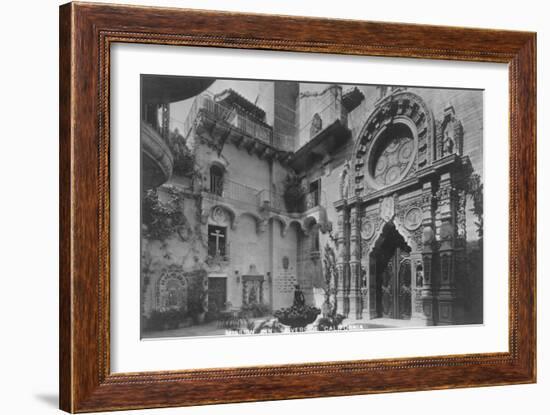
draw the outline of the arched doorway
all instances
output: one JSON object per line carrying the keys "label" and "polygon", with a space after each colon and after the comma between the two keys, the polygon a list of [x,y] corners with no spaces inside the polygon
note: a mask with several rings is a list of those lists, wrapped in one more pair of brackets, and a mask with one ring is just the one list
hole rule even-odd
{"label": "arched doorway", "polygon": [[410,319],[412,307],[411,298],[411,262],[410,255],[411,249],[392,223],[388,222],[385,226],[370,255],[370,276],[375,282],[375,294],[376,316],[380,318]]}

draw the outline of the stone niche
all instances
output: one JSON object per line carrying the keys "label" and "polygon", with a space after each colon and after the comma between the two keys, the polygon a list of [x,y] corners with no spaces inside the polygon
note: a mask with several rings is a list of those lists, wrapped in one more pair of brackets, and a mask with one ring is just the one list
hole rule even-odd
{"label": "stone niche", "polygon": [[154,302],[152,305],[152,309],[181,308],[187,310],[189,299],[202,297],[206,299],[207,283],[205,270],[185,271],[181,265],[172,264],[161,271],[154,284]]}

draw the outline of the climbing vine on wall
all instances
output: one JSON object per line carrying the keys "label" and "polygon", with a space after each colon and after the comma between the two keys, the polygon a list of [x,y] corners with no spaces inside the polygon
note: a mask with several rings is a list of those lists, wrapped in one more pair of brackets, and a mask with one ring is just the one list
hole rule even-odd
{"label": "climbing vine on wall", "polygon": [[327,243],[324,248],[323,263],[324,283],[324,291],[325,301],[323,305],[323,317],[333,321],[330,319],[335,319],[337,315],[335,301],[330,301],[332,296],[335,300],[336,290],[336,277],[337,273],[336,264],[336,255],[332,246]]}
{"label": "climbing vine on wall", "polygon": [[167,143],[172,153],[174,159],[173,170],[174,173],[180,176],[191,177],[195,174],[195,169],[196,163],[195,156],[191,150],[187,145],[184,137],[179,132],[177,128],[175,131],[171,132]]}
{"label": "climbing vine on wall", "polygon": [[183,227],[188,227],[187,221],[184,215],[181,204],[181,197],[175,189],[171,188],[166,188],[169,200],[165,202],[160,201],[157,189],[151,189],[146,192],[143,198],[142,205],[142,214],[143,236],[150,240],[156,240],[163,241]]}
{"label": "climbing vine on wall", "polygon": [[477,232],[481,242],[483,238],[483,184],[479,175],[480,174],[472,174],[468,182],[467,187],[467,192],[471,197],[473,202],[473,206],[472,211],[477,219],[475,223],[477,230]]}

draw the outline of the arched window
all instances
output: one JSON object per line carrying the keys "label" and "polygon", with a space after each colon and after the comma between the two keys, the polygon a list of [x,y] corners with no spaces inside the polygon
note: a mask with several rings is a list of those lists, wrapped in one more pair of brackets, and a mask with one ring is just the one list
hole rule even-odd
{"label": "arched window", "polygon": [[210,192],[221,197],[223,193],[223,179],[224,173],[223,168],[215,164],[210,167]]}

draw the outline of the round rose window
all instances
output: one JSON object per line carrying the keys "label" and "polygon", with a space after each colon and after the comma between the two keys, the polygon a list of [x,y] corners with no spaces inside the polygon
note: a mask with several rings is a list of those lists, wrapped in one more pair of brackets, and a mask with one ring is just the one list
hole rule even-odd
{"label": "round rose window", "polygon": [[411,130],[404,124],[395,124],[386,128],[377,139],[372,150],[370,160],[370,174],[375,184],[380,187],[383,187],[394,184],[402,179],[411,166],[414,159],[415,142]]}

